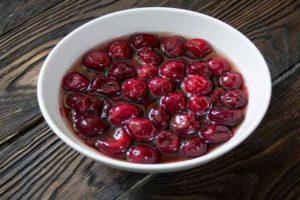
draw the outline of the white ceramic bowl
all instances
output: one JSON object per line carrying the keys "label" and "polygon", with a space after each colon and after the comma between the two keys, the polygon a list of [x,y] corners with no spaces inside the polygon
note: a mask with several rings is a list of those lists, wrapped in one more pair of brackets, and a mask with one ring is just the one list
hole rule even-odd
{"label": "white ceramic bowl", "polygon": [[[43,65],[39,75],[37,93],[38,91],[38,99],[41,111],[45,119],[53,131],[66,143],[79,152],[98,161],[115,168],[138,172],[168,172],[182,170],[202,165],[215,159],[223,155],[231,150],[242,142],[251,134],[261,121],[267,110],[269,104],[271,93],[271,83],[270,74],[266,63],[262,55],[252,42],[241,33],[230,26],[214,18],[198,13],[185,10],[169,8],[138,8],[113,13],[103,16],[83,25],[72,32],[59,42],[49,55]],[[96,150],[84,144],[68,127],[62,117],[59,109],[60,105],[59,98],[60,86],[63,75],[78,58],[95,45],[110,39],[136,32],[169,32],[193,38],[198,37],[203,38],[210,42],[214,48],[221,52],[235,64],[242,74],[244,78],[249,91],[249,101],[245,119],[237,131],[233,138],[213,151],[201,157],[185,161],[163,164],[135,164],[110,158],[102,154]]]}

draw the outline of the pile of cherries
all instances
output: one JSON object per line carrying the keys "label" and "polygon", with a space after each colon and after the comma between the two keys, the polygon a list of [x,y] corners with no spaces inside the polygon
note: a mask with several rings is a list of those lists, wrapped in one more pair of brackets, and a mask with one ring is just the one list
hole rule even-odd
{"label": "pile of cherries", "polygon": [[63,94],[63,106],[76,133],[88,144],[106,155],[136,163],[151,164],[198,157],[204,155],[210,149],[229,140],[233,135],[233,129],[243,121],[248,97],[241,74],[233,70],[228,61],[215,53],[209,43],[202,39],[186,39],[180,36],[160,36],[148,33],[138,33],[124,39],[118,39],[101,48],[92,50],[84,55],[79,66],[74,66],[64,77],[62,82]]}

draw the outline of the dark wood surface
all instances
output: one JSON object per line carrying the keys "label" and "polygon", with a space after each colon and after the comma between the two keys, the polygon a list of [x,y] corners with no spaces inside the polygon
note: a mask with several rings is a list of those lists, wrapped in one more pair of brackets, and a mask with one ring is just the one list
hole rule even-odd
{"label": "dark wood surface", "polygon": [[[293,200],[300,199],[300,66],[300,1],[266,0],[222,0],[218,1],[206,0],[122,0],[118,1],[110,0],[42,0],[0,0],[0,143],[0,199],[169,199],[203,199],[207,200],[222,199],[232,200],[237,199],[289,199]],[[272,75],[273,89],[271,105],[265,118],[257,130],[243,143],[233,151],[221,158],[208,164],[188,171],[163,174],[139,174],[111,169],[76,152],[62,142],[49,128],[40,113],[36,97],[36,85],[38,73],[44,60],[52,48],[67,34],[82,24],[94,18],[108,13],[133,7],[147,7],[149,6],[177,7],[204,13],[225,21],[242,32],[252,40],[262,52],[268,63]]]}

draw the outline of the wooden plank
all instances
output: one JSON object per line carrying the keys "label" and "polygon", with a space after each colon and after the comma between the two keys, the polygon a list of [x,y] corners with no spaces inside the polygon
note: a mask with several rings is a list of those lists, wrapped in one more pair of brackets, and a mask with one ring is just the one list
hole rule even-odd
{"label": "wooden plank", "polygon": [[258,129],[243,143],[237,148],[223,157],[211,163],[188,171],[156,175],[155,177],[141,186],[137,189],[130,189],[121,195],[118,199],[147,199],[151,200],[162,199],[199,199],[203,200],[222,199],[270,199],[274,200],[291,199],[296,199],[300,197],[300,135],[300,126],[299,122],[300,118],[300,65],[298,65],[295,73],[289,78],[279,84],[274,90],[273,97],[270,108],[267,115]]}

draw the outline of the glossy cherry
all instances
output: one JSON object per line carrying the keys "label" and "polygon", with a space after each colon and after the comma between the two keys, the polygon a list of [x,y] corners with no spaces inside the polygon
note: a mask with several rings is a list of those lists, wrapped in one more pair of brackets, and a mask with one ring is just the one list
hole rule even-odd
{"label": "glossy cherry", "polygon": [[105,122],[96,115],[88,115],[79,120],[75,123],[75,126],[79,133],[80,133],[86,136],[91,136],[100,135],[104,133],[107,130],[108,126]]}
{"label": "glossy cherry", "polygon": [[170,92],[174,89],[173,83],[169,80],[165,78],[159,77],[155,77],[157,78],[153,78],[149,83],[149,87],[150,91],[153,95],[160,96],[164,95]]}
{"label": "glossy cherry", "polygon": [[185,61],[181,60],[174,60],[172,61],[168,61],[160,67],[160,73],[161,75],[174,81],[179,81],[183,79],[185,75],[185,68],[186,64]]}
{"label": "glossy cherry", "polygon": [[166,128],[169,124],[170,119],[171,117],[170,115],[164,107],[157,105],[150,109],[148,116],[150,120],[154,123],[157,128],[162,130]]}
{"label": "glossy cherry", "polygon": [[203,115],[207,113],[211,107],[212,105],[212,103],[209,97],[205,96],[194,95],[189,99],[188,106],[189,110],[193,113],[197,115]]}
{"label": "glossy cherry", "polygon": [[154,65],[144,65],[139,67],[138,67],[137,71],[138,75],[139,78],[145,80],[151,79],[152,78],[158,75],[158,68]]}
{"label": "glossy cherry", "polygon": [[146,33],[139,33],[131,36],[131,42],[136,49],[138,49],[146,47],[154,47],[158,45],[158,39],[155,35]]}
{"label": "glossy cherry", "polygon": [[230,65],[228,61],[224,58],[220,57],[215,57],[211,59],[210,59],[208,63],[208,67],[209,66],[211,70],[213,75],[218,76],[222,75],[225,72],[230,70]]}
{"label": "glossy cherry", "polygon": [[201,136],[208,142],[214,144],[218,144],[223,143],[229,140],[232,136],[232,131],[226,126],[210,124],[206,124],[201,132]]}
{"label": "glossy cherry", "polygon": [[195,157],[199,157],[205,154],[207,150],[207,145],[203,139],[197,136],[186,139],[182,142],[180,151],[182,155],[186,157],[190,157],[194,158]]}
{"label": "glossy cherry", "polygon": [[208,66],[207,62],[195,62],[188,65],[187,70],[187,74],[190,75],[200,75],[202,76],[209,77],[211,73],[210,68]]}
{"label": "glossy cherry", "polygon": [[243,110],[239,109],[237,110],[233,109],[229,109],[222,107],[215,107],[217,108],[212,108],[209,112],[207,116],[208,120],[209,120],[217,124],[224,125],[233,126],[238,124],[242,121],[244,117],[244,113]]}
{"label": "glossy cherry", "polygon": [[225,91],[221,88],[217,88],[215,89],[211,92],[209,97],[210,97],[211,100],[214,105],[218,105],[222,104],[220,102],[220,98],[224,92]]}
{"label": "glossy cherry", "polygon": [[162,58],[161,55],[159,55],[157,51],[151,49],[145,48],[140,50],[137,55],[138,61],[143,65],[153,65],[157,66],[162,62]]}
{"label": "glossy cherry", "polygon": [[220,77],[218,81],[220,86],[221,86],[226,89],[237,89],[241,88],[241,87],[243,83],[243,79],[241,74],[237,72],[233,71],[230,71],[225,73],[221,76]]}
{"label": "glossy cherry", "polygon": [[186,114],[179,114],[174,116],[171,121],[170,125],[170,129],[174,131],[174,132],[182,137],[187,137],[196,132],[200,127],[200,125],[194,114],[188,113]]}
{"label": "glossy cherry", "polygon": [[154,164],[159,162],[160,158],[160,153],[154,148],[148,145],[140,145],[142,144],[138,145],[131,146],[127,152],[126,156],[128,161],[133,163],[146,164]]}
{"label": "glossy cherry", "polygon": [[187,77],[186,77],[182,83],[182,87],[185,92],[192,94],[200,95],[204,95],[210,92],[212,88],[212,83],[209,78],[203,76],[197,75],[191,75]]}
{"label": "glossy cherry", "polygon": [[154,124],[148,119],[140,117],[136,118],[134,118],[130,119],[127,125],[127,127],[130,133],[134,138],[137,141],[149,141],[153,139],[154,135],[156,130]]}
{"label": "glossy cherry", "polygon": [[89,52],[83,57],[82,61],[82,65],[87,68],[89,69],[96,70],[103,70],[107,68],[111,65],[112,62],[109,56],[104,51],[100,50],[94,50],[90,52]]}
{"label": "glossy cherry", "polygon": [[115,79],[103,77],[98,77],[94,79],[91,85],[90,91],[94,92],[107,95],[116,95],[120,93],[121,91],[121,87],[118,81],[115,80]]}
{"label": "glossy cherry", "polygon": [[108,48],[112,56],[117,59],[128,59],[130,58],[132,53],[129,45],[126,41],[120,40],[119,40],[111,43]]}
{"label": "glossy cherry", "polygon": [[181,112],[185,110],[187,106],[187,99],[185,95],[181,92],[177,91],[167,94],[167,95],[162,97],[161,102],[162,106],[164,106],[168,111],[172,113],[176,113]]}
{"label": "glossy cherry", "polygon": [[172,37],[167,37],[162,39],[161,41],[161,45],[162,49],[167,56],[170,57],[178,57],[183,55],[185,50],[185,42],[186,42],[184,38],[180,36],[170,36]]}
{"label": "glossy cherry", "polygon": [[147,84],[143,81],[138,79],[132,78],[130,79],[128,79],[123,83],[122,88],[122,92],[124,96],[125,97],[132,100],[137,100],[141,99],[146,96],[148,92],[148,88]]}
{"label": "glossy cherry", "polygon": [[168,153],[173,153],[178,151],[180,146],[180,139],[176,134],[169,131],[161,131],[155,138],[155,144],[157,148],[163,152]]}
{"label": "glossy cherry", "polygon": [[110,122],[111,123],[117,126],[119,126],[123,125],[130,119],[134,117],[138,117],[140,114],[139,110],[135,105],[127,103],[123,103],[112,107],[111,109],[110,107],[108,119]]}
{"label": "glossy cherry", "polygon": [[91,105],[92,103],[91,99],[87,96],[79,93],[73,93],[69,95],[68,95],[66,99],[66,105],[70,108],[74,110],[79,113],[81,113],[86,112]]}
{"label": "glossy cherry", "polygon": [[100,151],[104,153],[115,157],[119,157],[123,155],[125,156],[125,153],[126,151],[129,147],[132,141],[132,138],[128,133],[125,128],[118,128],[112,133],[112,137],[109,137],[104,140],[101,140],[97,141],[97,143],[99,151]]}
{"label": "glossy cherry", "polygon": [[78,72],[70,72],[64,76],[63,81],[63,85],[62,83],[63,89],[70,91],[73,91],[82,92],[86,91],[89,86],[90,82],[88,78],[82,74]]}
{"label": "glossy cherry", "polygon": [[202,39],[191,39],[186,42],[186,47],[187,51],[186,53],[189,57],[194,58],[201,58],[205,56],[211,52],[212,51],[211,47],[208,42]]}
{"label": "glossy cherry", "polygon": [[222,104],[230,108],[240,108],[244,107],[247,103],[247,97],[243,91],[239,90],[230,90],[228,91],[227,91],[223,94],[220,96],[220,100]]}
{"label": "glossy cherry", "polygon": [[131,66],[125,62],[119,61],[120,62],[115,62],[109,70],[108,72],[108,76],[122,81],[135,76],[135,72],[132,66]]}

